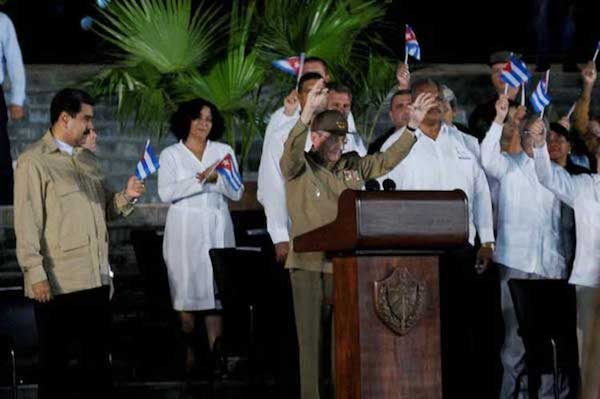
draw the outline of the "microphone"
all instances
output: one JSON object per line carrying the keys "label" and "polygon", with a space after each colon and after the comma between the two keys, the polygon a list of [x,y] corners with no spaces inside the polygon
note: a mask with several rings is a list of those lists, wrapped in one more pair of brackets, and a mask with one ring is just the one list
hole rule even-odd
{"label": "microphone", "polygon": [[383,190],[386,191],[395,191],[396,189],[396,185],[394,181],[392,179],[386,178],[383,182]]}
{"label": "microphone", "polygon": [[372,179],[365,182],[365,190],[368,191],[380,191],[380,185],[378,181],[374,179]]}

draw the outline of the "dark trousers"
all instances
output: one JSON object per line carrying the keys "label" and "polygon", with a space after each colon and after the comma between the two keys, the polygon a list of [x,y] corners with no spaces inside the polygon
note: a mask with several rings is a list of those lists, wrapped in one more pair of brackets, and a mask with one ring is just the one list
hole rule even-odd
{"label": "dark trousers", "polygon": [[291,284],[289,272],[283,265],[276,262],[272,244],[270,242],[262,249],[272,261],[271,266],[270,279],[268,283],[270,297],[266,299],[269,311],[268,320],[264,325],[269,325],[268,331],[265,335],[267,339],[267,349],[273,368],[276,385],[277,398],[296,399],[300,397],[299,352]]}
{"label": "dark trousers", "polygon": [[500,306],[499,282],[496,269],[491,264],[486,273],[479,275],[475,273],[476,249],[471,245],[463,250],[451,252],[443,256],[440,263],[440,288],[442,343],[443,397],[449,399],[473,397],[484,398],[494,398],[498,397],[502,368],[498,355],[502,339],[502,322]]}
{"label": "dark trousers", "polygon": [[[111,376],[109,356],[110,328],[109,287],[103,287],[57,296],[48,303],[35,303],[35,312],[40,348],[40,372],[38,398],[42,399],[53,398],[110,398]],[[74,373],[69,370],[69,362],[75,350],[79,371]]]}
{"label": "dark trousers", "polygon": [[14,179],[12,165],[12,161],[10,149],[10,144],[7,129],[7,124],[8,118],[6,105],[2,88],[0,87],[0,205],[13,205],[13,193]]}

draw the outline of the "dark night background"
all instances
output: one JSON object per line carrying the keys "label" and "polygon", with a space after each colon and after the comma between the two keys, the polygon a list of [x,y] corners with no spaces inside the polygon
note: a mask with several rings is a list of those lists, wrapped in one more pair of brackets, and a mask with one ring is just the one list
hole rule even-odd
{"label": "dark night background", "polygon": [[[423,62],[446,62],[451,63],[474,62],[486,62],[490,52],[500,49],[509,49],[523,54],[528,62],[535,61],[540,48],[536,43],[534,31],[534,21],[541,22],[539,7],[546,5],[548,12],[547,24],[549,30],[546,36],[551,47],[547,49],[551,62],[582,62],[591,58],[596,42],[600,37],[600,25],[598,12],[600,0],[553,0],[457,1],[387,0],[389,11],[386,16],[387,28],[381,30],[387,44],[399,59],[403,53],[403,27],[406,22],[413,26],[422,48]],[[16,27],[26,63],[104,63],[112,61],[107,54],[112,50],[92,32],[82,30],[80,23],[83,16],[95,16],[95,0],[10,0],[0,9],[11,17]],[[560,31],[569,12],[572,16],[571,34],[562,39]],[[231,0],[219,1],[225,13],[230,6]]]}

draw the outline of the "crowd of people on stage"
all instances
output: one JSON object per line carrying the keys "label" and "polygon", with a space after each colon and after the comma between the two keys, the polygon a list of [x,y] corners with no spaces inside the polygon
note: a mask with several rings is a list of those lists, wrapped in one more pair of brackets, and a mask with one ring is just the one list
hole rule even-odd
{"label": "crowd of people on stage", "polygon": [[[352,111],[352,82],[333,82],[326,61],[315,57],[306,58],[297,87],[285,97],[283,106],[272,114],[265,132],[259,169],[257,197],[264,209],[275,262],[289,270],[298,349],[301,398],[328,398],[333,394],[332,365],[322,361],[324,353],[332,350],[332,265],[323,252],[295,253],[292,238],[335,220],[339,195],[346,189],[364,190],[366,182],[392,180],[397,190],[462,190],[468,199],[468,245],[443,257],[442,283],[448,310],[445,321],[446,359],[446,371],[444,392],[449,398],[487,395],[488,383],[501,361],[502,372],[500,397],[509,399],[527,391],[524,348],[508,283],[510,279],[565,279],[576,287],[580,359],[588,346],[597,286],[600,282],[600,174],[600,116],[589,113],[597,71],[592,61],[581,69],[582,89],[570,117],[542,118],[517,100],[518,89],[507,87],[499,76],[511,53],[499,52],[490,57],[491,80],[497,95],[476,107],[466,122],[457,123],[458,101],[451,88],[433,79],[412,79],[408,64],[400,63],[388,112],[393,126],[367,146],[358,134]],[[110,387],[108,332],[112,273],[108,261],[108,218],[129,215],[145,191],[144,181],[132,176],[117,193],[108,186],[95,153],[94,99],[82,90],[64,88],[54,98],[50,106],[51,128],[18,157],[15,172],[14,205],[18,260],[24,274],[25,294],[36,301],[35,312],[40,341],[40,397],[65,397],[67,354],[66,348],[73,339],[82,341],[82,361],[88,386],[98,387],[90,395],[107,398]],[[168,272],[173,307],[180,317],[185,369],[190,370],[201,360],[195,358],[197,320],[204,322],[215,367],[223,368],[221,304],[216,291],[208,249],[236,246],[228,202],[241,200],[245,186],[232,180],[239,173],[234,150],[220,141],[225,128],[220,111],[207,100],[198,98],[181,104],[171,118],[170,129],[178,141],[161,152],[157,188],[162,201],[170,204],[165,227],[163,253]],[[580,375],[560,375],[561,397],[575,397],[582,386]],[[492,320],[496,304],[504,322],[503,343],[499,353],[494,346],[497,325]],[[553,376],[544,374],[539,388],[542,396],[552,393]],[[22,98],[13,97],[12,118],[22,117]],[[232,175],[222,174],[216,167],[229,158]],[[498,290],[478,289],[490,279],[498,283]],[[6,110],[0,128],[5,128]]]}
{"label": "crowd of people on stage", "polygon": [[[580,353],[585,350],[600,268],[598,229],[594,222],[600,211],[598,200],[599,116],[590,117],[591,94],[596,78],[595,64],[591,61],[581,70],[582,90],[570,118],[563,116],[550,123],[515,100],[519,89],[507,86],[499,75],[511,56],[509,52],[497,52],[490,57],[491,79],[497,95],[477,106],[470,116],[468,126],[455,123],[456,99],[451,89],[432,79],[411,82],[408,66],[400,63],[397,71],[398,87],[390,99],[389,115],[394,126],[371,144],[366,158],[352,118],[350,87],[330,82],[326,62],[316,58],[307,59],[298,89],[285,98],[284,106],[273,114],[265,135],[258,179],[258,198],[265,210],[268,232],[274,244],[277,261],[289,267],[299,345],[302,398],[327,397],[318,371],[323,369],[319,356],[329,338],[320,335],[331,322],[331,310],[325,305],[331,293],[331,264],[320,254],[299,254],[291,249],[292,238],[334,220],[337,211],[327,203],[338,198],[340,191],[332,179],[340,178],[338,169],[348,166],[351,157],[360,157],[363,162],[396,149],[402,140],[412,140],[409,151],[382,169],[362,170],[359,162],[341,177],[345,188],[360,189],[370,177],[376,177],[380,184],[391,178],[397,190],[462,190],[468,198],[469,224],[469,243],[465,249],[449,254],[445,261],[453,268],[443,280],[447,287],[448,317],[446,330],[448,363],[464,365],[460,370],[448,368],[445,392],[451,397],[459,397],[470,386],[480,394],[490,393],[476,381],[489,386],[489,375],[494,373],[494,363],[480,354],[490,352],[496,356],[493,339],[478,339],[494,336],[493,322],[485,322],[499,298],[504,328],[500,357],[503,371],[500,397],[507,398],[526,391],[525,374],[525,353],[508,284],[509,279],[567,279],[577,287],[577,311]],[[326,145],[336,134],[324,138],[312,114],[336,109],[347,121],[347,135],[340,141],[338,158],[330,161],[331,149]],[[479,274],[485,273],[493,263],[500,287],[487,293],[477,290]],[[580,386],[579,375],[565,375],[561,380],[561,397],[575,397]],[[300,138],[305,140],[301,180],[296,170],[285,171],[291,155],[301,158],[294,145]],[[552,394],[552,375],[543,375],[540,392]],[[311,133],[298,136],[298,132],[309,128]],[[340,86],[346,94],[341,102]]]}

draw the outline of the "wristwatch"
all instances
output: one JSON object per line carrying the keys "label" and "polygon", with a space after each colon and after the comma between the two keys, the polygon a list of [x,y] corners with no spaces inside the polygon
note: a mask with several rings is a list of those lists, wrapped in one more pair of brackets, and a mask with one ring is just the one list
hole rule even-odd
{"label": "wristwatch", "polygon": [[486,243],[482,243],[481,246],[483,248],[489,248],[493,251],[495,251],[495,243],[493,242],[484,242]]}

